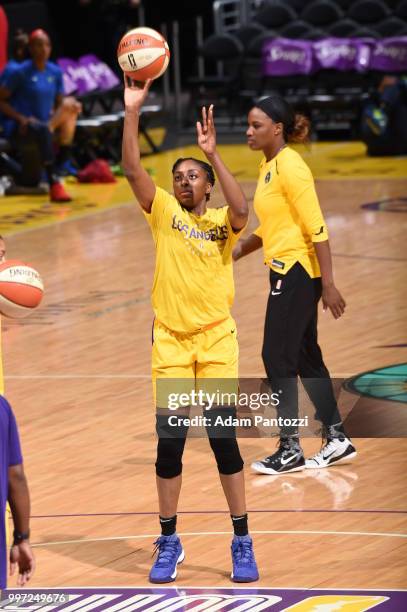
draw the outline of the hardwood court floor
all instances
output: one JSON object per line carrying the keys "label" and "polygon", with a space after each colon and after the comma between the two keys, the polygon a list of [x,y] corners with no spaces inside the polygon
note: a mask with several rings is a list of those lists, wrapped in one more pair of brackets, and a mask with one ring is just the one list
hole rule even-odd
{"label": "hardwood court floor", "polygon": [[[106,197],[106,207],[94,214],[87,214],[84,187],[81,215],[70,220],[70,210],[62,207],[61,219],[47,219],[46,224],[25,222],[6,226],[8,256],[30,261],[41,271],[47,286],[43,306],[24,322],[3,321],[3,347],[7,394],[19,420],[32,497],[32,532],[39,566],[31,586],[146,585],[157,526],[154,474],[154,422],[149,375],[152,313],[149,300],[154,258],[152,240],[143,217],[126,187],[119,183],[114,201]],[[260,586],[289,587],[406,588],[406,440],[356,439],[359,455],[354,465],[276,477],[261,477],[250,473],[250,462],[273,451],[274,441],[246,438],[240,443],[246,463],[248,508],[261,574]],[[361,209],[361,204],[406,196],[407,182],[396,175],[379,178],[377,159],[369,171],[365,158],[357,162],[346,176],[334,179],[335,158],[321,170],[318,190],[330,231],[337,284],[348,302],[346,315],[339,321],[321,313],[320,339],[329,368],[334,376],[349,376],[370,369],[407,361],[405,331],[407,300],[405,284],[406,249],[406,215],[402,212]],[[230,563],[230,521],[207,440],[188,440],[178,528],[186,550],[186,559],[179,572],[178,585],[229,586]],[[268,278],[259,252],[235,265],[236,299],[233,312],[238,324],[241,352],[241,376],[263,376],[260,354]],[[249,172],[239,147],[228,147],[228,162],[240,177],[249,198],[253,195],[255,163]],[[159,177],[168,171],[168,153],[161,168],[160,156],[145,161]],[[306,454],[319,449],[318,439],[304,439]],[[390,167],[393,160],[382,160],[382,166]],[[363,167],[363,179],[354,169]],[[221,202],[218,190],[213,203]]]}

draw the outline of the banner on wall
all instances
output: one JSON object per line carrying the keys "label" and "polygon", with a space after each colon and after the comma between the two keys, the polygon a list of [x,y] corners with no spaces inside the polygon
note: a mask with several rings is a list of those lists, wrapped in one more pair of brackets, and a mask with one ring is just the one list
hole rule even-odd
{"label": "banner on wall", "polygon": [[355,71],[362,72],[370,70],[376,70],[386,72],[400,72],[407,71],[407,36],[378,40],[366,38],[340,38],[330,37],[316,41],[301,41],[284,38],[277,38],[266,41],[263,47],[263,75],[270,76],[308,75],[321,70]]}

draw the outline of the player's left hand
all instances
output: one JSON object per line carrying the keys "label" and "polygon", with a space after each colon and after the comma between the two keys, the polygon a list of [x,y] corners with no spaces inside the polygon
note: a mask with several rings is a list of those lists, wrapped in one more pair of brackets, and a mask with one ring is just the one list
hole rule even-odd
{"label": "player's left hand", "polygon": [[215,153],[216,147],[216,133],[213,116],[213,105],[210,106],[207,112],[206,107],[202,107],[202,123],[198,121],[196,125],[197,129],[197,135],[198,145],[205,155],[209,156]]}
{"label": "player's left hand", "polygon": [[322,296],[323,308],[325,312],[329,307],[329,309],[336,320],[344,314],[346,303],[340,293],[334,285],[331,285],[323,287],[322,292]]}
{"label": "player's left hand", "polygon": [[13,545],[10,550],[10,575],[13,576],[17,568],[18,570],[17,586],[25,586],[32,576],[35,570],[35,558],[30,545],[26,540],[17,545]]}

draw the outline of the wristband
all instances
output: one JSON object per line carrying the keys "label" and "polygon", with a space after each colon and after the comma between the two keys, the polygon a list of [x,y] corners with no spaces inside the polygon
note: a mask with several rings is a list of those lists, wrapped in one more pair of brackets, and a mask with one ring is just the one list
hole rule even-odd
{"label": "wristband", "polygon": [[18,530],[14,530],[13,535],[13,545],[18,545],[22,542],[29,539],[30,535],[30,531],[24,532],[19,532]]}

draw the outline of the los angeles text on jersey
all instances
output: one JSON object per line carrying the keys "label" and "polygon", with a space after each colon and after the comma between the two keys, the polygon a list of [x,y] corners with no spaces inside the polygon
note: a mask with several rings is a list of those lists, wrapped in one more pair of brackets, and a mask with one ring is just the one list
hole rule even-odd
{"label": "los angeles text on jersey", "polygon": [[185,234],[189,238],[193,238],[201,240],[214,241],[220,240],[221,241],[228,239],[228,229],[226,225],[220,226],[216,226],[204,231],[200,230],[195,227],[191,227],[180,219],[177,219],[177,215],[175,213],[172,219],[172,228],[181,232]]}

